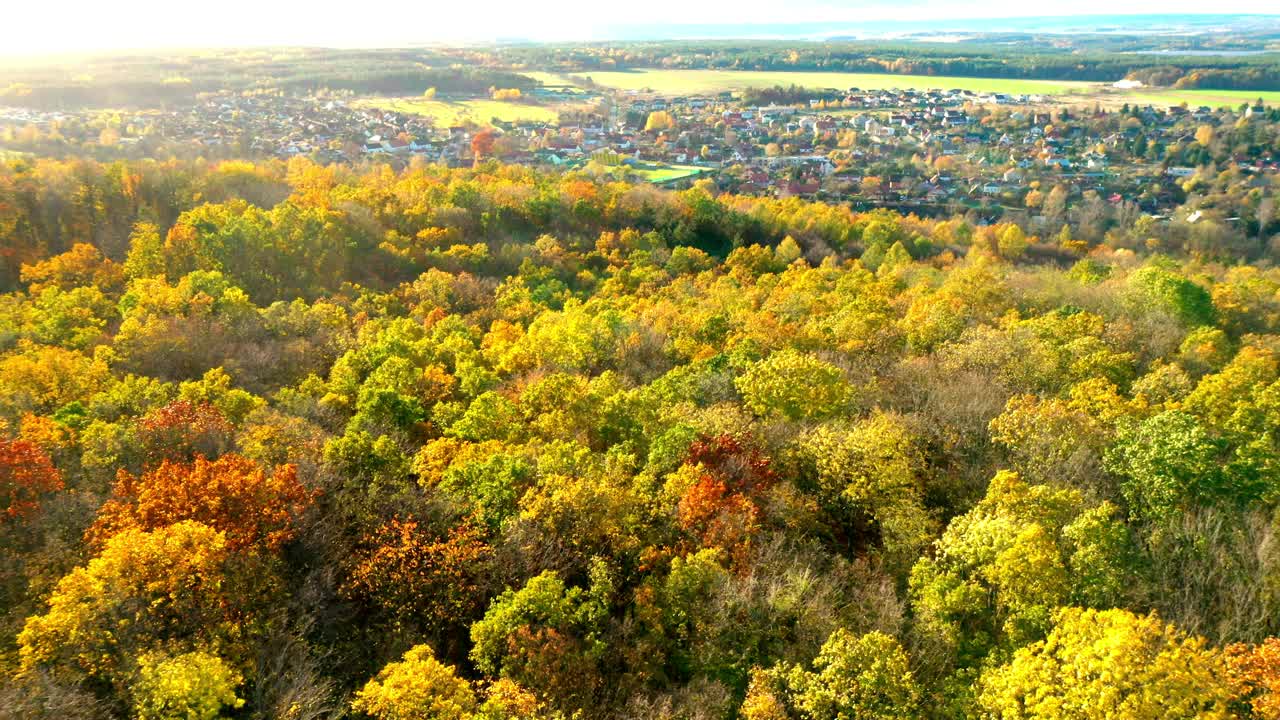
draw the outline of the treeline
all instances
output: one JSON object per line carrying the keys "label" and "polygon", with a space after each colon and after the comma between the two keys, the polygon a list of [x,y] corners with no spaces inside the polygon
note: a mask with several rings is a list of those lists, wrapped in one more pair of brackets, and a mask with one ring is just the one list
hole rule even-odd
{"label": "treeline", "polygon": [[[393,170],[374,163],[358,171],[337,166],[323,167],[301,158],[292,162],[119,161],[107,164],[92,161],[19,160],[0,165],[0,292],[14,289],[20,281],[21,266],[70,250],[76,243],[89,243],[117,262],[125,259],[138,223],[154,225],[164,245],[181,219],[217,215],[186,227],[221,227],[229,215],[238,218],[224,256],[200,260],[212,267],[244,266],[246,273],[262,273],[261,292],[269,293],[276,282],[307,297],[337,288],[336,280],[357,272],[363,285],[399,281],[422,268],[405,262],[410,246],[420,259],[455,252],[454,269],[464,268],[467,255],[449,245],[423,249],[393,213],[370,215],[371,208],[333,201],[321,212],[285,201],[292,195],[291,183],[313,182],[320,190],[387,177]],[[469,180],[466,171],[431,186],[461,207],[458,224],[445,238],[477,238],[487,244],[477,257],[500,274],[518,269],[506,241],[529,242],[543,232],[655,231],[671,246],[690,245],[718,258],[743,245],[776,243],[788,232],[806,246],[851,256],[888,249],[883,237],[863,238],[862,223],[839,206],[764,198],[657,195],[663,201],[623,202],[623,198],[647,199],[651,189],[619,183],[603,185],[606,200],[565,206],[559,174],[503,166],[501,188],[520,186],[505,196]],[[1274,200],[1234,164],[1217,171],[1202,146],[1193,143],[1168,154],[1167,162],[1207,165],[1184,183],[1189,204],[1177,216],[1198,212],[1198,222],[1161,222],[1138,211],[1132,203],[1110,203],[1095,190],[1073,196],[1063,187],[1043,187],[1034,209],[1043,219],[1044,248],[1105,246],[1140,251],[1155,248],[1171,254],[1215,260],[1276,260],[1280,246],[1272,240],[1277,221]],[[965,252],[972,234],[986,223],[971,214],[914,225],[904,240],[913,253],[926,257],[949,250]],[[314,271],[295,265],[296,254],[317,243],[327,262],[340,262],[339,267]],[[1225,131],[1220,139],[1234,147],[1259,139],[1257,123]],[[1027,238],[1038,233],[1027,212],[1011,217]],[[583,193],[596,184],[589,175],[574,175]],[[276,248],[277,233],[287,226],[288,245]],[[431,178],[444,171],[434,168],[415,171]],[[477,170],[476,177],[488,177],[490,170]],[[239,198],[247,205],[226,204]]]}
{"label": "treeline", "polygon": [[1148,254],[1158,243],[1041,242],[1017,225],[933,220],[805,202],[678,192],[493,164],[462,170],[319,167],[300,159],[287,164],[8,164],[0,176],[0,254],[11,267],[0,307],[0,718],[326,718],[812,720],[847,718],[1075,718],[1077,706],[1098,717],[1269,718],[1280,699],[1280,558],[1274,545],[1280,485],[1280,272],[1269,266]]}
{"label": "treeline", "polygon": [[1250,90],[1273,90],[1280,87],[1280,69],[1273,63],[1267,66],[1234,69],[1187,66],[1143,68],[1130,71],[1128,78],[1139,80],[1149,85],[1162,86],[1169,86],[1181,89],[1227,89]]}
{"label": "treeline", "polygon": [[1276,53],[1234,56],[1198,56],[1158,55],[1124,52],[1078,51],[1046,37],[1041,42],[1004,46],[976,41],[953,43],[849,42],[708,41],[695,43],[684,41],[621,43],[568,47],[546,46],[522,46],[495,50],[495,56],[527,67],[554,67],[573,72],[661,67],[666,68],[768,71],[818,71],[1112,82],[1132,75],[1156,84],[1192,88],[1280,90]]}
{"label": "treeline", "polygon": [[805,87],[793,84],[786,87],[778,85],[772,87],[754,88],[748,88],[742,92],[742,102],[747,105],[771,105],[778,104],[785,105],[806,104],[811,100],[834,99],[842,97],[844,93],[835,93],[830,90]]}
{"label": "treeline", "polygon": [[95,107],[158,107],[191,100],[201,92],[275,89],[288,91],[347,90],[363,93],[419,94],[432,86],[445,93],[485,94],[490,87],[529,88],[537,84],[523,75],[463,62],[464,58],[443,52],[420,50],[333,50],[289,49],[272,51],[229,51],[199,55],[155,56],[100,56],[61,62],[29,63],[0,67],[0,103],[48,109]]}

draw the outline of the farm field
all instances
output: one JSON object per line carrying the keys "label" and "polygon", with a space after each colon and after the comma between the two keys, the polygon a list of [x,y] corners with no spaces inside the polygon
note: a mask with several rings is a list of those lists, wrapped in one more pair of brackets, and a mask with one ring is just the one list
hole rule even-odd
{"label": "farm field", "polygon": [[1012,94],[1034,94],[1060,96],[1060,100],[1096,101],[1108,105],[1128,103],[1175,105],[1185,102],[1189,105],[1232,106],[1261,97],[1269,104],[1280,104],[1280,91],[1216,90],[1164,90],[1156,88],[1116,89],[1106,84],[1085,82],[862,73],[692,70],[662,70],[644,69],[631,71],[582,73],[569,76],[543,72],[523,73],[550,86],[589,77],[598,85],[626,90],[650,90],[664,94],[707,93],[748,88],[797,85],[812,87],[858,88],[871,90],[901,88],[924,89],[955,89]]}
{"label": "farm field", "polygon": [[[926,89],[961,89],[979,92],[994,92],[1016,94],[1058,94],[1092,91],[1097,85],[1084,82],[1053,81],[862,73],[758,71],[682,70],[663,70],[643,69],[632,71],[597,72],[573,74],[572,78],[590,78],[598,85],[626,90],[652,90],[663,94],[705,93],[748,88],[797,85],[816,87],[875,89],[905,88]],[[566,76],[544,73],[523,73],[547,84],[565,83]]]}
{"label": "farm field", "polygon": [[480,124],[488,124],[494,119],[505,122],[528,120],[539,122],[557,122],[561,106],[548,106],[480,99],[458,100],[405,97],[376,97],[357,101],[356,105],[432,117],[436,119],[438,125],[454,125],[466,117]]}
{"label": "farm field", "polygon": [[1138,89],[1120,94],[1128,102],[1133,103],[1159,105],[1177,105],[1185,101],[1191,107],[1202,105],[1213,107],[1226,106],[1234,107],[1247,102],[1251,102],[1261,97],[1265,103],[1271,105],[1280,104],[1280,91],[1234,90],[1179,90]]}

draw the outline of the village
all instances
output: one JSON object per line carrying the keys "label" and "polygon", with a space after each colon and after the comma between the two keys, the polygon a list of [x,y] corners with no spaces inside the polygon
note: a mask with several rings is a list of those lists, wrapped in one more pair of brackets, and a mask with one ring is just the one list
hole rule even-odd
{"label": "village", "polygon": [[443,126],[433,117],[383,108],[347,95],[214,92],[188,108],[119,113],[105,122],[97,115],[0,108],[0,148],[56,155],[57,142],[82,150],[85,144],[122,155],[155,156],[168,152],[203,157],[307,157],[322,163],[439,163],[458,168],[490,157],[510,163],[570,169],[674,187],[708,180],[719,189],[747,195],[798,196],[937,215],[971,210],[991,220],[1012,212],[1039,213],[1052,188],[1069,198],[1090,197],[1158,216],[1184,203],[1189,180],[1231,168],[1263,185],[1280,169],[1280,151],[1265,139],[1275,133],[1256,132],[1259,142],[1229,147],[1211,141],[1216,129],[1280,123],[1280,111],[1251,103],[1238,109],[1138,106],[1107,109],[1069,104],[1051,97],[945,90],[813,91],[798,102],[753,102],[752,93],[664,96],[649,92],[547,87],[532,92],[525,101],[563,108],[558,122],[471,117]]}

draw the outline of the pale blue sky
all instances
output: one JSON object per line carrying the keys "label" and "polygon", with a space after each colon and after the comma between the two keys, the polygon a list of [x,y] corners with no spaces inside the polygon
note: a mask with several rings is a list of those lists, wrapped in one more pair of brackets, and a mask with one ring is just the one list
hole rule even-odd
{"label": "pale blue sky", "polygon": [[[200,0],[19,0],[4,11],[7,26],[0,42],[0,53],[18,54],[130,48],[284,45],[373,46],[414,44],[429,41],[483,40],[498,37],[520,37],[543,40],[604,40],[612,27],[640,24],[762,23],[832,21],[846,24],[860,20],[892,20],[1104,14],[1120,11],[1128,14],[1202,12],[1207,8],[1198,0],[1132,0],[1119,6],[1112,0],[1073,0],[1069,2],[1029,3],[1018,0],[908,0],[896,2],[885,0],[575,0],[492,0],[488,1],[391,0],[363,3],[346,0]],[[1227,0],[1210,8],[1217,13],[1277,13],[1276,0]]]}

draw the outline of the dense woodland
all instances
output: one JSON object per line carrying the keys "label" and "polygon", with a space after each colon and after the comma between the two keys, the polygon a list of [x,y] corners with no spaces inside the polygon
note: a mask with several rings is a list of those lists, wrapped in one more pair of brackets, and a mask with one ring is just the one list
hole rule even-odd
{"label": "dense woodland", "polygon": [[1280,271],[1252,236],[1209,249],[1145,222],[1111,218],[1107,233],[1068,226],[1044,241],[1019,226],[861,212],[822,203],[682,192],[483,162],[470,170],[320,167],[300,159],[287,164],[10,162],[0,172],[0,718],[47,718],[704,719],[967,718],[1280,718]]}

